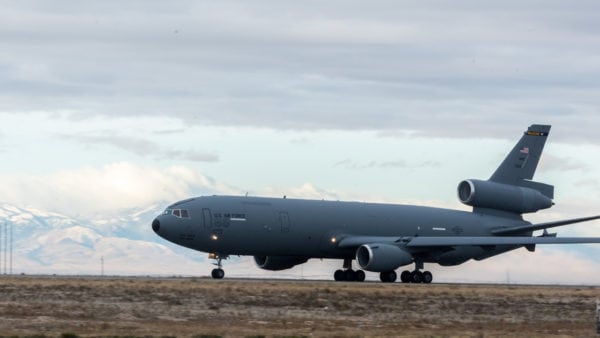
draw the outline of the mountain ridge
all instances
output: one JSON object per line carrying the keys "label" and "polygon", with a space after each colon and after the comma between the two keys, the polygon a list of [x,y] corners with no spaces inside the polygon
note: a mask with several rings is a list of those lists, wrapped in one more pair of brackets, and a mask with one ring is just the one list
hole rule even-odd
{"label": "mountain ridge", "polygon": [[[105,219],[99,218],[88,219],[84,217],[77,218],[56,212],[46,211],[31,207],[20,207],[7,203],[0,203],[0,225],[12,228],[13,246],[13,273],[35,274],[39,273],[62,274],[102,274],[102,259],[106,273],[127,275],[138,274],[167,274],[176,273],[186,266],[191,271],[206,260],[204,256],[190,250],[173,245],[154,235],[149,225],[154,216],[160,213],[160,209],[155,205],[140,209],[123,210],[119,215]],[[9,242],[7,238],[2,238],[2,256],[7,256],[8,249],[3,247]],[[10,238],[10,231],[5,232]],[[3,228],[1,236],[5,236]],[[0,258],[0,265],[4,263]]]}

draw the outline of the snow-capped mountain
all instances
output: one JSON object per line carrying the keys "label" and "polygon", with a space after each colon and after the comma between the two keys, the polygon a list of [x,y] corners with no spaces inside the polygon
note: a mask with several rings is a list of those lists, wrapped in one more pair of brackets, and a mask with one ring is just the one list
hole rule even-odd
{"label": "snow-capped mountain", "polygon": [[[105,219],[78,219],[57,213],[43,211],[32,208],[22,208],[7,204],[0,204],[0,214],[2,257],[8,256],[6,247],[12,232],[13,244],[13,273],[97,274],[101,274],[103,261],[106,274],[132,275],[137,274],[180,274],[192,272],[205,261],[205,256],[193,251],[171,245],[154,234],[150,228],[151,219],[161,211],[158,207],[154,206],[141,210],[127,210],[122,212],[122,216]],[[1,259],[2,269],[10,264]]]}

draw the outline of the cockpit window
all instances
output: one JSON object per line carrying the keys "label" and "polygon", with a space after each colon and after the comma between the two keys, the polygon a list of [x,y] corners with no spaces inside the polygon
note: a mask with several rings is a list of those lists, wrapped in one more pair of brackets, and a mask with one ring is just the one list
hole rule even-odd
{"label": "cockpit window", "polygon": [[176,217],[179,218],[190,218],[190,216],[188,210],[184,209],[168,209],[162,214],[166,215],[170,215],[171,214]]}

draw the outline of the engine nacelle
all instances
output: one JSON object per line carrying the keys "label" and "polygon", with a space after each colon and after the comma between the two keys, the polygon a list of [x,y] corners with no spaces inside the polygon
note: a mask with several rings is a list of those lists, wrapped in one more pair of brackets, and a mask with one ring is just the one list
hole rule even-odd
{"label": "engine nacelle", "polygon": [[383,272],[392,271],[401,266],[410,264],[414,261],[412,255],[408,252],[397,246],[389,244],[364,244],[359,247],[356,252],[356,259],[360,267],[365,270],[375,272]]}
{"label": "engine nacelle", "polygon": [[546,196],[539,191],[531,188],[511,185],[488,181],[470,179],[459,182],[458,189],[458,196],[461,202],[469,206],[494,209],[518,213],[528,213],[551,207],[553,204],[552,199]]}
{"label": "engine nacelle", "polygon": [[276,271],[288,269],[293,267],[299,264],[305,263],[308,259],[307,257],[291,256],[254,256],[255,262],[259,268],[267,270]]}

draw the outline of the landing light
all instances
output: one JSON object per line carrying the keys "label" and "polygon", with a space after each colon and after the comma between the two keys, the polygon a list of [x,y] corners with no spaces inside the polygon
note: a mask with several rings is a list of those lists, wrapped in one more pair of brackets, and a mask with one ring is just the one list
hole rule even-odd
{"label": "landing light", "polygon": [[211,239],[214,240],[218,240],[218,236],[214,234],[212,236],[211,234]]}
{"label": "landing light", "polygon": [[338,240],[334,237],[332,237],[331,240],[332,243],[336,243],[337,241]]}

